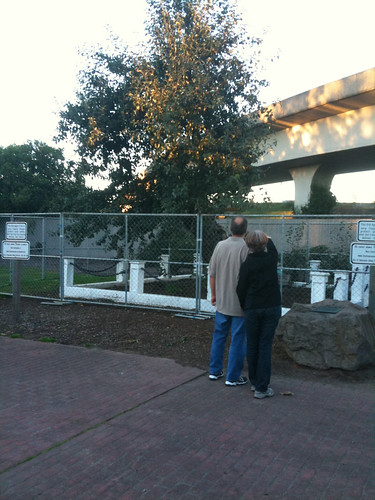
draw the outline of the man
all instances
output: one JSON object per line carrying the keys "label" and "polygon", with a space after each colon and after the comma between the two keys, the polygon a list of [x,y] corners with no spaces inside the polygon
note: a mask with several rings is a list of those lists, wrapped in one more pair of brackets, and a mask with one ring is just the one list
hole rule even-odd
{"label": "man", "polygon": [[240,216],[232,219],[230,229],[232,236],[218,243],[211,258],[209,266],[211,297],[211,305],[216,305],[215,324],[211,349],[209,375],[210,380],[216,380],[224,376],[223,369],[224,353],[227,339],[230,329],[231,334],[226,381],[226,386],[233,386],[242,385],[248,382],[247,378],[242,376],[241,372],[243,368],[246,351],[246,332],[244,316],[236,291],[239,270],[242,263],[246,260],[248,253],[248,248],[244,240],[247,229],[247,220]]}

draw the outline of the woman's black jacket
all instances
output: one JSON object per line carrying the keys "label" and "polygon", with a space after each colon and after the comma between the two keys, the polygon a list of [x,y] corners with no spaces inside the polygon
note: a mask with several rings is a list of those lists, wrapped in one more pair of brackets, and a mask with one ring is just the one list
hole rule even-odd
{"label": "woman's black jacket", "polygon": [[237,293],[242,309],[256,309],[281,306],[281,299],[277,272],[278,254],[275,246],[270,238],[267,244],[267,252],[253,253],[249,254],[246,261],[241,265],[237,289]]}

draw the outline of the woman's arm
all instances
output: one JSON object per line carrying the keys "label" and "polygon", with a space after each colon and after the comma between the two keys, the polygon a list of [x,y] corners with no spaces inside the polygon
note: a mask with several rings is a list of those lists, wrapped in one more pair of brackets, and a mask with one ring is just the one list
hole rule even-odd
{"label": "woman's arm", "polygon": [[278,253],[276,248],[271,238],[269,237],[267,244],[267,252],[271,254],[273,253],[274,254],[277,256]]}
{"label": "woman's arm", "polygon": [[248,285],[247,273],[247,269],[246,262],[245,262],[241,265],[240,269],[238,281],[236,290],[239,301],[242,309],[244,309],[245,302],[247,289]]}

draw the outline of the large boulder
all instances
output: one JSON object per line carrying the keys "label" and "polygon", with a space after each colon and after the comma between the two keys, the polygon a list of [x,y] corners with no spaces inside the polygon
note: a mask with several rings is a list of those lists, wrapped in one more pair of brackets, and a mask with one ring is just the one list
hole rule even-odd
{"label": "large boulder", "polygon": [[375,320],[366,309],[347,301],[339,301],[327,299],[318,303],[310,304],[295,304],[280,320],[276,334],[282,339],[288,354],[296,363],[307,366],[321,369],[336,368],[347,370],[355,370],[366,365],[375,364]]}

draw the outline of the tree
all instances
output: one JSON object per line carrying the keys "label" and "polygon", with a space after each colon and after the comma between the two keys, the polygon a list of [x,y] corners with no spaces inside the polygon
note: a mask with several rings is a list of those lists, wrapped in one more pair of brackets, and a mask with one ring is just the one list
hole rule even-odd
{"label": "tree", "polygon": [[259,123],[260,103],[258,99],[259,88],[266,83],[255,78],[254,71],[257,62],[255,58],[247,62],[239,56],[245,46],[249,48],[259,47],[260,39],[248,39],[240,25],[240,19],[232,3],[228,0],[219,1],[201,0],[149,0],[150,11],[148,27],[149,39],[149,53],[136,61],[133,77],[133,98],[136,114],[133,123],[136,131],[134,140],[143,145],[150,162],[145,178],[152,188],[162,211],[189,212],[209,211],[226,208],[235,197],[242,198],[249,192],[254,172],[253,165],[262,153],[269,130],[267,125]]}
{"label": "tree", "polygon": [[93,192],[87,189],[83,178],[72,162],[65,162],[62,150],[51,147],[44,143],[36,141],[21,145],[12,145],[4,148],[0,147],[0,212],[15,213],[25,213],[74,210],[91,207],[90,203],[95,201],[89,197]]}
{"label": "tree", "polygon": [[335,196],[328,187],[322,185],[316,184],[312,184],[308,204],[301,208],[301,212],[304,214],[330,214],[333,210],[337,203],[337,200]]}
{"label": "tree", "polygon": [[134,129],[132,129],[133,101],[130,96],[132,83],[131,78],[132,58],[127,52],[127,48],[122,46],[112,35],[113,53],[105,53],[102,49],[89,51],[83,54],[87,58],[87,68],[79,74],[79,88],[75,101],[66,104],[60,115],[58,140],[73,139],[77,146],[76,150],[81,159],[81,170],[83,174],[106,179],[108,186],[101,190],[109,208],[115,211],[134,207],[135,198],[142,201],[141,205],[147,206],[147,196],[145,196],[143,180],[138,177],[137,166],[141,160],[139,145],[133,142]]}
{"label": "tree", "polygon": [[[255,78],[257,56],[244,55],[246,47],[256,51],[261,43],[259,39],[249,39],[240,25],[240,19],[230,0],[149,0],[148,50],[142,54],[132,55],[116,39],[112,53],[106,53],[101,49],[86,54],[90,63],[80,78],[80,87],[75,103],[68,103],[61,113],[60,128],[60,140],[71,136],[78,143],[78,151],[82,158],[82,171],[86,174],[108,176],[109,184],[105,191],[105,196],[114,209],[148,212],[176,212],[183,213],[220,210],[247,196],[256,170],[252,166],[263,152],[269,131],[268,125],[259,123],[260,104],[258,97],[259,89],[266,83]],[[140,173],[139,165],[145,170]]]}

